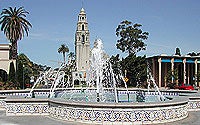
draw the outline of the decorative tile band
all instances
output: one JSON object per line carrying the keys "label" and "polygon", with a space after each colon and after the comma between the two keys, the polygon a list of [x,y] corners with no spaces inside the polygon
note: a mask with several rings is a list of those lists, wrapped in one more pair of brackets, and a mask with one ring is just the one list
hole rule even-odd
{"label": "decorative tile band", "polygon": [[49,115],[49,109],[48,102],[44,103],[36,103],[32,102],[34,103],[7,103],[6,110],[6,115],[8,116],[23,115]]}
{"label": "decorative tile band", "polygon": [[0,108],[5,108],[6,107],[6,103],[4,99],[0,99]]}
{"label": "decorative tile band", "polygon": [[5,103],[6,96],[0,96],[0,109],[3,108],[7,107],[6,106],[6,101]]}
{"label": "decorative tile band", "polygon": [[102,124],[113,123],[119,124],[124,123],[147,124],[158,123],[162,123],[174,121],[182,119],[187,117],[188,115],[187,108],[187,104],[184,104],[184,105],[164,107],[147,108],[136,109],[126,108],[117,109],[113,108],[106,109],[104,108],[83,108],[62,106],[54,107],[50,107],[49,112],[50,116],[54,118],[59,119],[70,121],[84,122],[89,123],[104,123]]}
{"label": "decorative tile band", "polygon": [[188,110],[191,111],[200,111],[200,98],[195,98],[197,99],[190,99],[188,103]]}

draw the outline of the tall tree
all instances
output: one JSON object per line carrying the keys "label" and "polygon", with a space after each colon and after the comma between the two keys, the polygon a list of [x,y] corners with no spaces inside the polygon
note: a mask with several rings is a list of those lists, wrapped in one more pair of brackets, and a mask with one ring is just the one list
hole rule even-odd
{"label": "tall tree", "polygon": [[119,55],[118,53],[116,56],[111,56],[110,61],[111,62],[114,74],[116,74],[116,75],[121,73],[121,68]]}
{"label": "tall tree", "polygon": [[1,31],[3,31],[9,41],[10,41],[12,45],[11,52],[12,59],[16,59],[17,57],[17,44],[18,40],[21,40],[24,36],[24,31],[28,37],[29,28],[33,26],[29,23],[29,21],[25,19],[27,13],[28,15],[29,13],[23,7],[19,7],[18,10],[15,6],[15,8],[10,7],[7,9],[3,9],[3,11],[1,13],[0,21],[1,27]]}
{"label": "tall tree", "polygon": [[16,80],[16,74],[14,66],[14,63],[12,62],[10,63],[9,76],[8,77],[9,81],[13,82],[14,84],[16,82],[15,78]]}
{"label": "tall tree", "polygon": [[75,59],[75,54],[72,52],[71,51],[68,55],[69,64],[70,63],[72,63]]}
{"label": "tall tree", "polygon": [[137,87],[135,86],[140,85],[142,84],[146,81],[147,77],[147,72],[146,68],[147,70],[146,60],[146,56],[141,57],[141,56],[136,57],[136,55],[135,54],[131,54],[124,59],[122,59],[121,64],[122,67],[122,71],[127,71],[127,75],[126,75],[129,80],[127,85],[130,86],[132,86]]}
{"label": "tall tree", "polygon": [[176,55],[182,56],[181,55],[181,53],[179,48],[176,48],[175,56]]}
{"label": "tall tree", "polygon": [[21,90],[23,87],[23,83],[24,83],[23,79],[24,75],[23,71],[24,69],[22,61],[18,59],[17,64],[18,65],[17,68],[18,66],[17,73],[17,81],[19,82]]}
{"label": "tall tree", "polygon": [[67,52],[68,54],[69,50],[68,46],[67,46],[64,44],[62,44],[58,49],[58,53],[62,53],[63,55],[63,60],[65,65],[66,60],[66,56],[65,53]]}
{"label": "tall tree", "polygon": [[135,54],[140,51],[146,49],[146,43],[145,45],[144,40],[147,40],[149,33],[147,32],[143,32],[141,29],[142,24],[132,24],[132,22],[125,20],[126,21],[122,21],[118,26],[116,30],[116,36],[120,38],[117,41],[117,45],[116,43],[117,49],[119,49],[123,52],[128,52],[130,56],[130,54]]}

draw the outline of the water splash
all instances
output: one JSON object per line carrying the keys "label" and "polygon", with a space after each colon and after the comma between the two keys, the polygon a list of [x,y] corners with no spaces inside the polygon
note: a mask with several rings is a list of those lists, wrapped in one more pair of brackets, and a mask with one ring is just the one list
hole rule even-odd
{"label": "water splash", "polygon": [[[65,67],[65,64],[61,64],[61,65],[58,70],[57,70],[50,68],[49,70],[42,72],[41,72],[40,76],[39,76],[31,89],[28,97],[33,97],[34,95],[34,90],[38,88],[43,89],[50,89],[49,95],[50,99],[51,98],[55,96],[55,90],[58,88],[66,88],[70,86],[70,83],[69,82],[65,82],[65,73],[62,69],[66,68]],[[50,85],[50,88],[49,87]]]}
{"label": "water splash", "polygon": [[152,83],[155,90],[155,94],[157,91],[158,95],[158,100],[161,101],[165,101],[166,99],[164,95],[163,97],[163,95],[160,91],[155,81],[155,79],[154,79],[152,74],[151,73],[150,65],[147,61],[147,75],[148,89],[148,95],[150,95],[150,87]]}
{"label": "water splash", "polygon": [[96,87],[97,99],[97,101],[105,101],[107,97],[105,96],[106,94],[106,92],[104,88],[112,88],[109,90],[114,91],[115,101],[118,102],[116,86],[116,82],[113,71],[112,67],[109,61],[109,58],[103,49],[103,44],[101,39],[96,39],[94,43],[94,47],[91,52],[90,64],[90,68],[88,72],[87,79],[86,81],[88,86],[91,87]]}

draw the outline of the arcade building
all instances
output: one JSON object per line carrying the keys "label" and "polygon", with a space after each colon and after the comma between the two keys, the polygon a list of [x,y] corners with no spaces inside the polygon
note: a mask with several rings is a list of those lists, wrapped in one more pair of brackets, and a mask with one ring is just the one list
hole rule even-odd
{"label": "arcade building", "polygon": [[[199,81],[197,76],[199,75],[200,67],[200,56],[188,56],[190,55],[184,56],[180,56],[176,55],[172,56],[168,56],[163,54],[158,56],[154,56],[147,58],[150,68],[154,78],[159,88],[160,87],[166,87],[167,85],[167,84],[171,83],[184,84],[182,83],[187,84],[193,85],[198,87],[200,86]],[[169,81],[168,82],[166,78],[168,73],[170,72],[175,73],[176,70],[176,78],[171,77],[171,80]]]}

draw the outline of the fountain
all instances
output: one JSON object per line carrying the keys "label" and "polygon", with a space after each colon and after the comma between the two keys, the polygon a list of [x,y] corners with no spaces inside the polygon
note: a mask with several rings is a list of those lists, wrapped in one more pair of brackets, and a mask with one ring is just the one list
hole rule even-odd
{"label": "fountain", "polygon": [[[124,81],[123,75],[119,74],[114,74],[113,70],[108,58],[105,53],[103,49],[103,45],[101,39],[96,39],[94,47],[91,52],[90,67],[87,73],[86,82],[87,86],[80,88],[74,88],[70,87],[69,83],[64,80],[65,74],[62,69],[66,66],[63,65],[57,70],[50,69],[40,75],[29,94],[33,96],[32,94],[36,89],[38,85],[43,84],[47,86],[50,85],[48,91],[49,98],[43,98],[38,99],[37,96],[33,100],[32,98],[12,99],[6,99],[6,114],[11,116],[22,115],[48,115],[53,118],[61,120],[73,121],[82,123],[97,124],[153,124],[170,122],[183,119],[188,116],[188,110],[197,108],[193,105],[197,103],[196,98],[190,101],[185,97],[173,98],[173,100],[167,100],[162,94],[159,90],[152,75],[151,76],[150,68],[148,68],[148,90],[143,90],[139,88],[128,90],[127,87],[126,82],[124,82],[126,88],[117,88],[118,81]],[[150,86],[152,83],[155,90],[154,93],[158,93],[157,96],[153,95],[152,97],[150,94]],[[128,101],[125,101],[120,97],[126,95],[128,96]],[[150,100],[151,97],[157,98],[157,100],[151,101]],[[134,100],[129,100],[129,95],[132,99],[134,96]],[[120,93],[123,92],[124,94]]]}
{"label": "fountain", "polygon": [[[82,95],[82,100],[81,97],[79,99],[78,101],[82,101],[99,102],[117,102],[118,104],[118,95],[116,85],[117,85],[117,81],[124,81],[123,76],[120,74],[116,77],[113,72],[113,70],[110,62],[108,57],[103,49],[103,44],[101,40],[102,39],[96,39],[94,43],[94,47],[91,51],[90,66],[89,70],[87,71],[86,82],[87,86],[86,88],[82,88],[81,93],[81,94],[77,95],[77,93],[73,91],[71,92],[65,92],[69,90],[66,90],[60,97],[71,100],[76,100],[77,102],[77,96],[81,96]],[[128,95],[128,91],[127,86],[125,81],[124,83],[126,88],[127,93]],[[91,88],[94,88],[92,91]]]}
{"label": "fountain", "polygon": [[[86,87],[81,89],[73,88],[73,89],[69,87],[69,83],[64,81],[64,78],[65,74],[63,70],[61,70],[65,68],[64,64],[61,65],[59,69],[55,71],[55,70],[50,69],[47,71],[41,74],[32,88],[29,95],[32,95],[33,98],[34,96],[33,90],[37,87],[36,86],[44,82],[46,86],[47,85],[50,85],[49,96],[47,97],[52,98],[63,98],[67,100],[79,101],[94,102],[114,102],[118,103],[120,97],[120,102],[148,102],[153,100],[154,101],[165,101],[165,97],[162,95],[157,86],[151,74],[149,66],[148,67],[147,71],[148,77],[148,92],[146,93],[143,91],[138,87],[137,91],[135,95],[131,98],[136,98],[130,101],[130,97],[128,89],[122,73],[116,74],[113,73],[112,65],[111,64],[108,56],[103,49],[103,44],[101,39],[96,39],[94,43],[94,46],[92,50],[91,49],[90,67],[87,72],[86,79]],[[124,84],[126,93],[127,94],[127,98],[122,98],[119,94],[116,85],[118,84]],[[156,93],[157,91],[158,93],[158,99],[156,100],[151,98],[156,98],[156,96],[149,95],[150,85],[153,84]],[[63,89],[59,92],[58,90],[59,88]],[[138,83],[137,83],[137,87],[140,84]],[[123,82],[124,83],[119,83],[119,82]]]}
{"label": "fountain", "polygon": [[[65,120],[73,121],[77,121],[83,123],[88,123],[92,124],[96,123],[105,124],[145,124],[164,123],[170,121],[174,121],[179,120],[184,118],[188,116],[187,107],[187,101],[184,100],[180,101],[171,102],[165,99],[165,98],[159,90],[149,70],[148,73],[148,78],[149,86],[153,83],[155,91],[159,93],[157,96],[159,100],[151,101],[147,101],[152,97],[156,98],[156,95],[152,96],[148,94],[150,89],[148,89],[147,94],[144,94],[144,91],[139,91],[141,90],[136,88],[135,101],[126,101],[120,104],[119,97],[120,99],[119,89],[115,86],[119,83],[116,82],[125,80],[121,74],[114,75],[113,70],[108,58],[103,50],[103,45],[101,40],[97,39],[91,52],[90,67],[87,73],[86,82],[88,87],[77,90],[66,90],[62,92],[60,98],[54,99],[53,97],[50,103],[50,116],[54,118]],[[127,87],[126,82],[124,82],[126,89],[122,90],[125,90],[128,97],[129,93]]]}
{"label": "fountain", "polygon": [[[46,72],[42,73],[35,83],[29,94],[31,96],[35,95],[35,98],[17,98],[5,99],[5,97],[0,98],[0,102],[5,100],[5,103],[1,103],[6,105],[6,115],[12,116],[21,115],[48,115],[55,119],[79,122],[81,123],[98,124],[153,124],[170,122],[180,120],[186,118],[188,115],[188,111],[191,110],[200,109],[197,103],[200,103],[200,98],[195,97],[190,99],[189,101],[187,97],[174,98],[171,100],[167,100],[162,94],[159,90],[152,75],[151,76],[150,68],[147,69],[148,79],[148,90],[137,88],[131,88],[128,92],[127,86],[125,81],[124,83],[126,88],[117,88],[118,81],[124,81],[123,75],[119,74],[114,74],[113,70],[108,58],[103,49],[103,45],[101,39],[96,39],[94,47],[91,52],[90,67],[87,73],[86,82],[87,86],[80,88],[73,88],[69,83],[64,80],[65,74],[63,70],[65,66],[63,65],[57,70],[50,69]],[[42,87],[51,86],[39,91],[48,91],[48,97],[44,98],[38,98],[37,91],[37,87],[42,85]],[[150,84],[153,84],[155,91],[156,95],[151,96],[152,90],[150,93]],[[122,98],[126,95],[128,97],[127,100]],[[154,98],[152,102],[152,97]]]}

